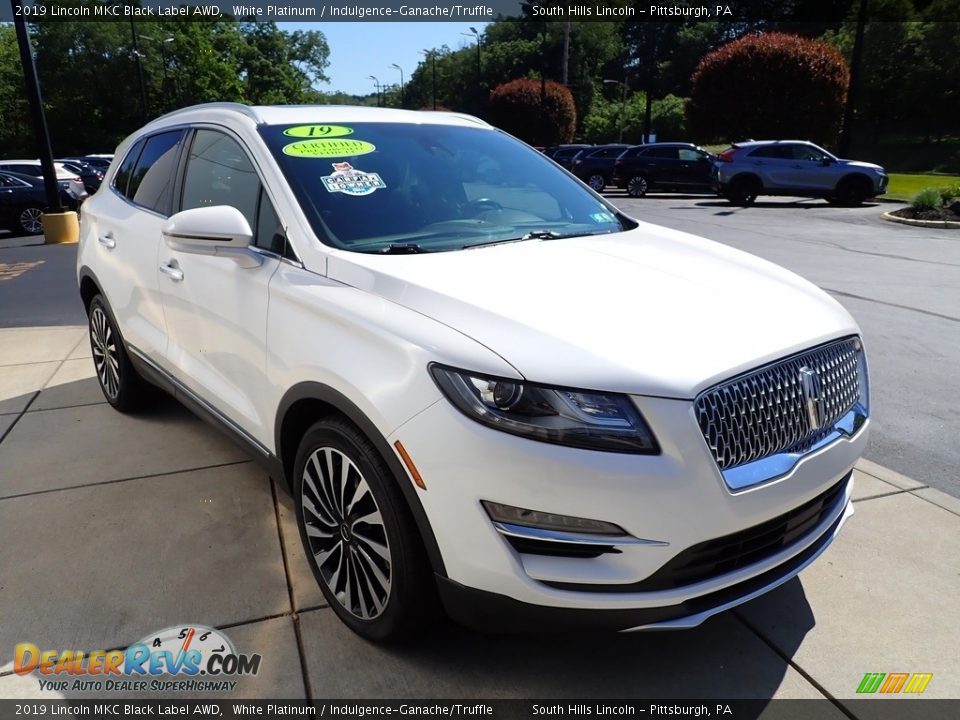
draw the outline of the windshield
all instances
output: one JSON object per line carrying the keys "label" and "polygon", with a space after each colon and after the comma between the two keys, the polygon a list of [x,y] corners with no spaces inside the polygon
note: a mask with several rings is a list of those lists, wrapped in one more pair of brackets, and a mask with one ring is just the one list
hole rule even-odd
{"label": "windshield", "polygon": [[347,123],[343,125],[302,125],[264,126],[259,130],[279,164],[319,238],[328,245],[359,252],[424,252],[452,250],[510,241],[557,238],[618,232],[633,226],[610,205],[598,198],[541,154],[506,134],[488,129],[431,124],[393,123]]}

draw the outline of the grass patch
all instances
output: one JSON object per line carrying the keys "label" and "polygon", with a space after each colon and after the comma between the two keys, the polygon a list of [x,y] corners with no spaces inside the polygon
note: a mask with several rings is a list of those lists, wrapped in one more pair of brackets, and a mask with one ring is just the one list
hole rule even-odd
{"label": "grass patch", "polygon": [[908,201],[915,197],[920,192],[929,188],[941,188],[960,185],[960,176],[920,174],[903,174],[891,173],[889,177],[889,184],[884,198]]}

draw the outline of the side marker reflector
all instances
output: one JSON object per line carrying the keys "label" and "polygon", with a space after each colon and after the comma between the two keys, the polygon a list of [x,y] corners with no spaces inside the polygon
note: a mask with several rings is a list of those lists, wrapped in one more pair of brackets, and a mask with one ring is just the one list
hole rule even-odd
{"label": "side marker reflector", "polygon": [[423,480],[420,474],[409,455],[400,441],[398,439],[394,444],[397,451],[407,468],[413,480],[418,487],[424,491],[427,489]]}

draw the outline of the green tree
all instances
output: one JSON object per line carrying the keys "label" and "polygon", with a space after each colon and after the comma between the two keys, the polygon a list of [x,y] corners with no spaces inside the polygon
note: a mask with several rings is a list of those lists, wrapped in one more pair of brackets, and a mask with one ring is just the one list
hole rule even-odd
{"label": "green tree", "polygon": [[27,123],[28,111],[16,37],[12,26],[0,26],[0,157],[30,156],[36,152],[33,134]]}

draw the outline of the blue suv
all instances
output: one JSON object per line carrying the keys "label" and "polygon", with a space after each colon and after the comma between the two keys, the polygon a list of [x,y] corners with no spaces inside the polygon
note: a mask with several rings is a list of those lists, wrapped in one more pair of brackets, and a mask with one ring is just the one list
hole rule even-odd
{"label": "blue suv", "polygon": [[747,206],[753,203],[759,195],[781,195],[825,198],[832,203],[848,206],[857,206],[867,199],[884,193],[888,182],[887,174],[881,166],[860,161],[840,159],[813,143],[794,140],[750,141],[735,144],[720,154],[714,169],[713,187],[716,191],[735,205]]}

